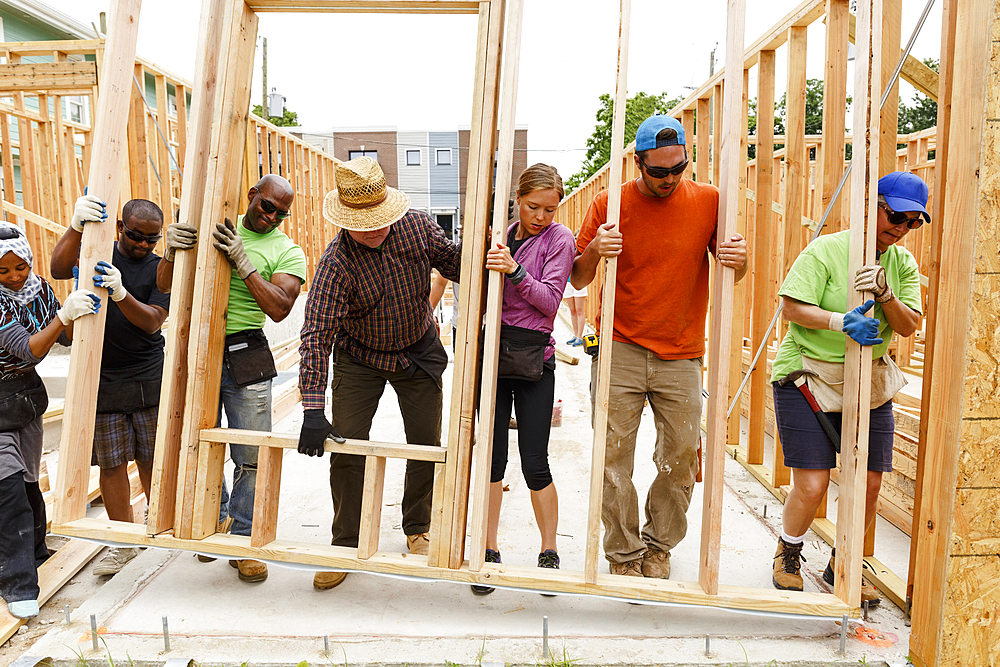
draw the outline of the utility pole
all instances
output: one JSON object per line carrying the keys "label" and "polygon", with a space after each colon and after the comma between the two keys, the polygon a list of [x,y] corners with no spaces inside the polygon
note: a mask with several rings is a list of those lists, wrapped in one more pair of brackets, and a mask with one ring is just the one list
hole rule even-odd
{"label": "utility pole", "polygon": [[262,37],[263,42],[262,51],[263,56],[262,60],[263,82],[262,94],[261,117],[269,121],[270,119],[268,105],[268,91],[267,68],[267,41],[266,37]]}
{"label": "utility pole", "polygon": [[714,75],[714,70],[716,59],[715,55],[718,47],[718,42],[716,42],[710,54],[709,75],[710,77]]}

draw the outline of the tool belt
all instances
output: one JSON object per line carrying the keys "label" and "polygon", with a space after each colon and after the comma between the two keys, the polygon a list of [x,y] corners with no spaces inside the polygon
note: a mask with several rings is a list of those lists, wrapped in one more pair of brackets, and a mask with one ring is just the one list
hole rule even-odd
{"label": "tool belt", "polygon": [[[807,376],[806,382],[823,412],[843,412],[844,364],[817,360],[801,354],[802,368],[816,374]],[[904,374],[887,354],[872,361],[870,409],[875,409],[891,399],[907,383]]]}
{"label": "tool belt", "polygon": [[497,371],[497,378],[536,381],[541,379],[544,370],[545,354],[550,338],[549,333],[511,325],[501,325]]}
{"label": "tool belt", "polygon": [[98,393],[96,411],[100,414],[128,414],[159,405],[162,376],[162,360],[136,372],[132,368],[103,371]]}
{"label": "tool belt", "polygon": [[7,432],[20,430],[27,426],[44,413],[48,406],[48,396],[44,385],[36,370],[32,369],[13,378],[0,382],[0,431]]}
{"label": "tool belt", "polygon": [[277,376],[274,360],[267,339],[261,329],[239,331],[225,337],[224,362],[234,383],[239,387],[243,387],[268,380]]}

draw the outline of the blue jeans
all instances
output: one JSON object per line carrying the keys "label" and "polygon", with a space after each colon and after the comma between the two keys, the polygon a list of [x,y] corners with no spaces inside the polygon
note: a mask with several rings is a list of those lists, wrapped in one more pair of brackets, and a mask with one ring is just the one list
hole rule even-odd
{"label": "blue jeans", "polygon": [[[271,393],[272,379],[240,388],[235,385],[225,364],[222,373],[218,424],[221,425],[222,410],[225,409],[228,428],[253,430],[270,432],[272,427],[271,419],[272,397]],[[258,447],[235,444],[230,444],[230,454],[235,467],[233,476],[234,484],[231,497],[223,479],[219,523],[229,516],[233,518],[230,534],[249,536],[251,531],[257,472]]]}

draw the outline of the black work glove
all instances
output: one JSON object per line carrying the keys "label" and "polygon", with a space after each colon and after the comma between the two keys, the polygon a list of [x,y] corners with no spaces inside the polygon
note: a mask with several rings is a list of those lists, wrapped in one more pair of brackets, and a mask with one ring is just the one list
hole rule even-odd
{"label": "black work glove", "polygon": [[305,409],[298,445],[298,452],[311,456],[322,456],[324,452],[324,445],[326,438],[330,437],[338,443],[346,442],[346,439],[339,435],[326,418],[324,410],[320,409]]}

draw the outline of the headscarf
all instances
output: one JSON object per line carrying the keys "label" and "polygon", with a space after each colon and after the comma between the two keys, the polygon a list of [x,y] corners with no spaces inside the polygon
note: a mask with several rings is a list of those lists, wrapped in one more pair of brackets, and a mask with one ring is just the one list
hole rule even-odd
{"label": "headscarf", "polygon": [[25,236],[18,226],[7,222],[0,222],[0,229],[13,229],[19,231],[16,237],[8,239],[0,239],[0,259],[10,251],[26,262],[29,267],[28,277],[21,289],[16,291],[10,289],[0,283],[0,293],[10,297],[20,304],[26,306],[32,302],[42,289],[42,281],[31,269],[33,262],[33,253]]}

